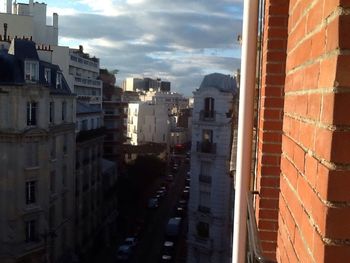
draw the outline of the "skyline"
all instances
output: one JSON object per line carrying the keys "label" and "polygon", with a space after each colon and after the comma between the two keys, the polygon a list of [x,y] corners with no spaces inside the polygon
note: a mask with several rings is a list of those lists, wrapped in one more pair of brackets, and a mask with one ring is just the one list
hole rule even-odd
{"label": "skyline", "polygon": [[[232,75],[240,65],[240,47],[236,40],[241,31],[242,19],[242,0],[237,0],[214,2],[209,0],[199,1],[188,1],[180,0],[175,3],[169,0],[114,0],[98,1],[86,0],[68,1],[46,0],[47,8],[48,24],[52,24],[52,13],[57,12],[59,16],[59,45],[75,48],[83,44],[84,51],[93,56],[100,58],[100,66],[109,70],[119,70],[117,77],[117,85],[121,85],[122,81],[127,77],[143,77],[160,78],[171,82],[172,91],[181,93],[187,96],[191,96],[193,91],[198,88],[205,75],[216,72]],[[26,3],[29,1],[20,1]]]}

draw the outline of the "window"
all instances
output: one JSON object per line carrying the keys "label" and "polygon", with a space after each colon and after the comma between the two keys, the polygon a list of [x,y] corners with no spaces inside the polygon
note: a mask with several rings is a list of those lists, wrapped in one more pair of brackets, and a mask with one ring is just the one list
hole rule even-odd
{"label": "window", "polygon": [[30,220],[25,222],[25,235],[26,241],[27,243],[31,242],[35,242],[38,241],[37,225],[37,221],[35,220]]}
{"label": "window", "polygon": [[39,166],[39,146],[38,142],[31,142],[33,143],[28,143],[25,145],[26,159],[26,163],[27,167],[35,167]]}
{"label": "window", "polygon": [[25,80],[28,81],[37,81],[39,78],[39,66],[37,61],[25,61]]}
{"label": "window", "polygon": [[63,219],[67,218],[67,200],[66,195],[65,193],[62,197],[62,217]]}
{"label": "window", "polygon": [[199,194],[199,204],[201,207],[205,207],[209,209],[210,207],[210,192],[206,191],[200,191]]}
{"label": "window", "polygon": [[197,231],[197,235],[202,238],[208,238],[209,236],[209,224],[204,222],[198,222],[197,226],[196,227]]}
{"label": "window", "polygon": [[204,129],[202,133],[202,140],[203,142],[212,143],[213,139],[213,132],[212,130],[208,130]]}
{"label": "window", "polygon": [[66,115],[67,107],[67,103],[66,102],[62,102],[62,121],[66,121]]}
{"label": "window", "polygon": [[29,126],[33,126],[37,125],[37,117],[38,103],[36,102],[27,102],[27,125]]}
{"label": "window", "polygon": [[55,171],[51,171],[50,174],[50,193],[53,194],[55,193],[55,187],[56,173]]}
{"label": "window", "polygon": [[62,89],[62,75],[61,73],[57,73],[56,76],[56,88],[58,89]]}
{"label": "window", "polygon": [[84,130],[88,130],[88,120],[83,120],[82,123],[82,128],[80,129]]}
{"label": "window", "polygon": [[28,181],[30,182],[26,182],[26,205],[31,204],[36,202],[36,181]]}
{"label": "window", "polygon": [[50,153],[51,159],[55,159],[56,157],[56,137],[52,137],[51,144],[51,148]]}
{"label": "window", "polygon": [[49,68],[45,68],[44,70],[44,74],[45,80],[47,84],[51,84],[51,69]]}
{"label": "window", "polygon": [[49,105],[49,121],[50,123],[54,123],[54,102],[50,102]]}
{"label": "window", "polygon": [[205,98],[204,103],[204,117],[209,118],[215,117],[214,116],[214,100],[215,102],[214,98],[208,97],[209,98]]}
{"label": "window", "polygon": [[55,226],[55,206],[54,204],[50,206],[49,211],[49,229],[53,229]]}
{"label": "window", "polygon": [[67,154],[68,150],[68,135],[66,134],[64,134],[63,139],[63,153],[66,154]]}
{"label": "window", "polygon": [[67,166],[65,165],[63,165],[62,170],[62,184],[65,188],[67,185]]}

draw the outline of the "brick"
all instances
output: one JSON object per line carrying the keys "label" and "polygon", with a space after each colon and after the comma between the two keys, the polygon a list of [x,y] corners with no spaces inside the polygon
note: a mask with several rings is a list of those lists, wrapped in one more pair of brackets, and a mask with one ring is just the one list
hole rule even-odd
{"label": "brick", "polygon": [[272,230],[277,231],[278,229],[278,223],[277,221],[267,220],[259,220],[258,225],[257,225],[259,230]]}
{"label": "brick", "polygon": [[294,162],[294,163],[296,167],[300,173],[304,174],[304,170],[305,154],[304,150],[299,146],[296,145],[294,148],[293,158]]}
{"label": "brick", "polygon": [[300,136],[300,143],[305,147],[312,150],[314,149],[315,127],[316,126],[306,123],[300,122],[300,134],[301,132],[302,136]]}
{"label": "brick", "polygon": [[316,2],[316,3],[308,13],[307,16],[307,22],[306,29],[307,33],[309,33],[313,30],[319,25],[321,24],[322,20],[323,5],[323,1],[319,0],[321,1]]}
{"label": "brick", "polygon": [[348,131],[334,131],[333,134],[331,149],[331,161],[336,163],[349,164],[350,162],[350,132]]}
{"label": "brick", "polygon": [[350,56],[348,55],[340,55],[338,56],[337,65],[336,82],[334,86],[349,86],[350,82],[350,73],[349,75],[350,69]]}
{"label": "brick", "polygon": [[328,130],[321,128],[316,128],[315,139],[315,151],[317,155],[324,159],[328,161],[330,161],[331,157],[332,136],[332,132]]}
{"label": "brick", "polygon": [[[350,24],[350,19],[349,15],[341,15],[339,19],[339,47],[343,49],[349,49],[350,47],[350,30],[349,32]],[[344,5],[343,6],[344,8]]]}
{"label": "brick", "polygon": [[320,64],[320,75],[318,85],[320,88],[329,87],[333,87],[335,81],[336,75],[337,57],[335,56],[328,58],[321,61]]}
{"label": "brick", "polygon": [[264,208],[269,209],[278,209],[278,199],[262,198],[264,197],[260,198],[259,204],[259,208],[262,209]]}
{"label": "brick", "polygon": [[[310,56],[311,59],[315,59],[322,55],[324,52],[325,54],[326,46],[325,48],[326,38],[326,33],[325,29],[321,29],[320,31],[314,34],[311,38],[311,51]],[[305,53],[307,53],[306,51]]]}
{"label": "brick", "polygon": [[[263,240],[261,242],[261,246],[264,252],[265,251],[275,251],[276,249],[276,244],[277,246],[276,242],[267,242]],[[277,239],[277,231],[275,235],[276,237]]]}
{"label": "brick", "polygon": [[321,103],[322,95],[320,94],[314,93],[312,94],[308,94],[308,99],[307,106],[308,104],[307,111],[307,117],[308,117],[314,120],[319,120],[320,118],[321,107]]}
{"label": "brick", "polygon": [[317,89],[318,87],[318,82],[320,70],[320,64],[319,62],[315,62],[315,63],[310,65],[305,68],[305,74],[304,85],[305,89]]}
{"label": "brick", "polygon": [[280,156],[274,155],[269,155],[265,154],[263,155],[259,155],[260,159],[259,163],[261,163],[263,165],[270,165],[279,166],[280,164]]}
{"label": "brick", "polygon": [[337,208],[329,208],[328,210],[325,234],[326,237],[332,239],[348,239],[350,236],[350,226],[349,222],[350,214],[350,207],[341,207]]}
{"label": "brick", "polygon": [[260,125],[261,129],[271,131],[280,131],[282,130],[282,126],[283,124],[281,120],[266,120],[260,119]]}
{"label": "brick", "polygon": [[310,183],[313,188],[316,188],[317,173],[318,165],[318,161],[313,157],[308,154],[306,154],[305,157],[305,169],[304,167],[306,177],[308,182]]}
{"label": "brick", "polygon": [[289,182],[296,188],[297,184],[298,174],[297,170],[283,155],[281,158],[281,172],[287,177],[288,177]]}
{"label": "brick", "polygon": [[261,112],[261,117],[265,120],[282,120],[282,109],[262,109]]}
{"label": "brick", "polygon": [[[276,240],[277,236],[277,231],[262,230],[258,230],[260,239],[262,242],[267,241]],[[274,251],[276,248],[276,244],[274,241],[273,245],[274,244],[272,248],[273,249],[267,250],[270,251]],[[268,243],[270,243],[269,241]]]}

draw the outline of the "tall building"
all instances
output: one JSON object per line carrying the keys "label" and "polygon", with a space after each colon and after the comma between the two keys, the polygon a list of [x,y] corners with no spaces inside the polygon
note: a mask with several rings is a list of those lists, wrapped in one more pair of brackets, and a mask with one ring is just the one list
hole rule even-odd
{"label": "tall building", "polygon": [[50,63],[40,60],[34,42],[20,39],[13,39],[8,50],[1,50],[0,55],[0,172],[0,262],[12,262],[67,262],[73,250],[74,210],[74,154],[75,150],[74,111],[75,96],[71,92],[59,67]]}
{"label": "tall building", "polygon": [[123,144],[126,140],[127,124],[127,117],[128,103],[123,101],[123,92],[121,88],[115,86],[115,76],[106,70],[100,70],[100,77],[103,82],[103,100],[104,122],[105,127],[106,131],[106,135],[104,139],[104,157],[109,160],[119,163],[121,163],[123,156]]}
{"label": "tall building", "polygon": [[199,262],[203,263],[210,262],[230,262],[231,242],[231,238],[229,234],[231,232],[232,198],[233,181],[230,175],[230,168],[229,164],[230,158],[232,138],[232,121],[231,117],[233,109],[233,99],[237,92],[235,80],[231,76],[216,73],[205,76],[202,82],[199,89],[194,92],[194,103],[192,123],[191,176],[191,188],[188,212],[189,218],[188,245],[188,263],[195,262]]}

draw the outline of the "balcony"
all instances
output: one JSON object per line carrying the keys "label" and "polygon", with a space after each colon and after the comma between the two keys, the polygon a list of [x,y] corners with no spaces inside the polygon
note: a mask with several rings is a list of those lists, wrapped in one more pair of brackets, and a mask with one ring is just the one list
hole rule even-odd
{"label": "balcony", "polygon": [[81,142],[89,140],[100,137],[105,135],[105,128],[103,127],[98,128],[93,130],[81,130],[77,135],[76,140],[77,142]]}
{"label": "balcony", "polygon": [[209,111],[204,110],[200,111],[200,120],[203,121],[215,121],[216,117],[216,111]]}
{"label": "balcony", "polygon": [[261,244],[258,233],[256,220],[255,217],[255,212],[253,206],[253,197],[252,193],[249,193],[247,198],[248,198],[247,206],[248,212],[247,226],[248,238],[247,243],[248,241],[247,250],[247,254],[246,258],[248,263],[276,263],[276,261],[274,261],[265,257],[264,256],[262,251]]}
{"label": "balcony", "polygon": [[197,142],[197,152],[202,153],[216,154],[216,144],[208,141],[203,141],[201,142]]}
{"label": "balcony", "polygon": [[203,206],[199,205],[198,207],[198,211],[203,213],[206,214],[210,214],[210,207]]}
{"label": "balcony", "polygon": [[211,184],[212,180],[212,177],[211,176],[203,175],[199,175],[199,181],[202,183]]}
{"label": "balcony", "polygon": [[102,86],[102,82],[101,80],[85,78],[81,77],[75,77],[75,85],[82,86],[82,85],[84,86],[96,88],[101,88]]}
{"label": "balcony", "polygon": [[213,240],[211,238],[205,237],[201,237],[201,236],[197,234],[194,236],[194,240],[192,242],[190,241],[194,246],[202,250],[209,251],[213,249]]}

